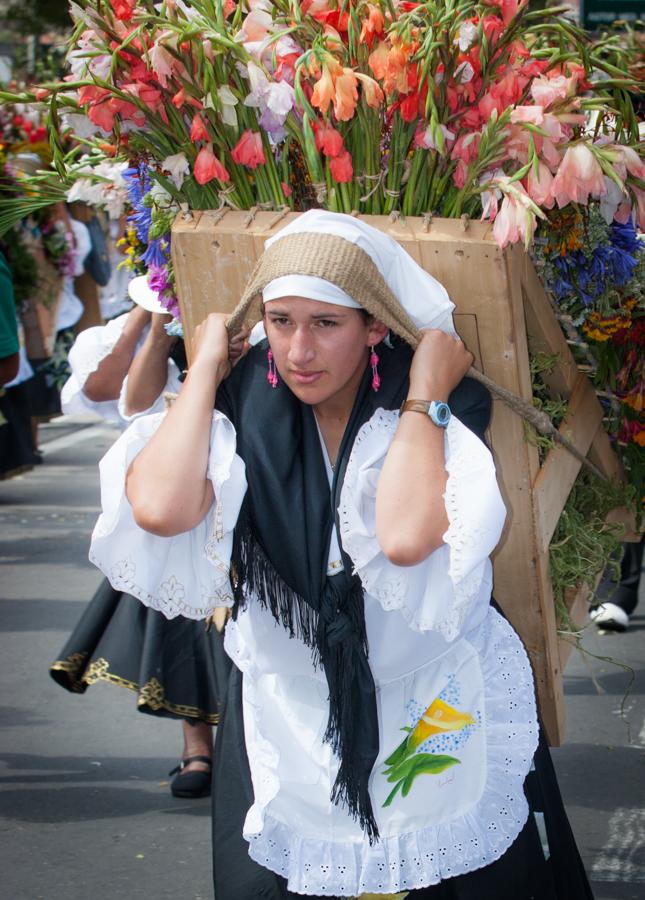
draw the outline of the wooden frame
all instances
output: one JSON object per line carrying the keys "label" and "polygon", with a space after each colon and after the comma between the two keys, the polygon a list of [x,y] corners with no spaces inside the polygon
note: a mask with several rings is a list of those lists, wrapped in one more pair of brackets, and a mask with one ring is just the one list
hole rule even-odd
{"label": "wooden frame", "polygon": [[[456,220],[365,216],[366,221],[397,239],[417,262],[444,284],[456,305],[455,324],[464,342],[475,355],[475,366],[499,384],[531,401],[532,391],[529,363],[529,348],[559,355],[559,363],[545,379],[550,388],[568,400],[569,411],[560,429],[610,477],[622,477],[620,464],[602,427],[602,410],[589,381],[577,368],[542,285],[526,253],[520,247],[502,251],[493,240],[489,224]],[[493,400],[490,441],[508,514],[504,534],[494,556],[495,596],[526,645],[534,670],[542,721],[553,746],[563,741],[565,724],[562,673],[572,644],[559,640],[549,570],[548,545],[582,463],[563,448],[552,449],[540,467],[537,449],[525,440],[524,422],[499,400]],[[298,213],[220,210],[178,217],[173,227],[172,248],[178,294],[186,336],[211,310],[231,311],[235,306],[268,236],[277,232]],[[582,590],[567,600],[570,615],[578,624],[585,620],[589,590]]]}

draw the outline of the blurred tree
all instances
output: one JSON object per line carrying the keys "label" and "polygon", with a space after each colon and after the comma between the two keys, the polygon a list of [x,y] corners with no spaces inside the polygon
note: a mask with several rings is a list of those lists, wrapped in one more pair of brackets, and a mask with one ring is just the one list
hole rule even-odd
{"label": "blurred tree", "polygon": [[7,21],[10,25],[12,30],[22,34],[38,36],[50,30],[68,29],[72,25],[68,6],[68,0],[9,0],[7,11]]}

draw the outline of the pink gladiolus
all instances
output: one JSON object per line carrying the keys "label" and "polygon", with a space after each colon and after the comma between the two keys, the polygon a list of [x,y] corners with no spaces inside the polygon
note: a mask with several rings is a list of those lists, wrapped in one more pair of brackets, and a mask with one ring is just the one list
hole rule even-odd
{"label": "pink gladiolus", "polygon": [[244,165],[252,169],[266,162],[263,149],[261,134],[247,129],[242,135],[238,142],[231,152],[232,159],[235,163]]}
{"label": "pink gladiolus", "polygon": [[199,184],[203,185],[215,179],[225,182],[230,180],[229,174],[225,168],[213,152],[213,144],[209,143],[201,149],[195,161],[194,168],[194,175],[195,179]]}
{"label": "pink gladiolus", "polygon": [[191,141],[196,142],[202,140],[208,141],[210,139],[208,131],[199,113],[196,113],[192,120],[191,130],[190,135]]}
{"label": "pink gladiolus", "polygon": [[460,159],[453,173],[453,182],[457,188],[461,190],[465,186],[468,173],[468,164],[462,159]]}
{"label": "pink gladiolus", "polygon": [[638,153],[633,148],[621,145],[615,145],[610,148],[613,156],[617,153],[619,157],[618,164],[622,169],[624,173],[618,172],[624,181],[627,172],[639,180],[645,180],[645,161],[639,157]]}
{"label": "pink gladiolus", "polygon": [[114,113],[108,101],[102,101],[102,102],[91,105],[87,112],[87,116],[92,123],[100,127],[103,131],[108,132],[112,131],[114,124]]}
{"label": "pink gladiolus", "polygon": [[513,109],[509,120],[513,123],[529,123],[538,126],[542,124],[544,117],[544,108],[536,104],[536,106],[518,106]]}
{"label": "pink gladiolus", "polygon": [[504,24],[508,24],[513,17],[517,14],[518,10],[528,2],[528,0],[484,0],[484,5],[491,7],[497,7],[501,11]]}
{"label": "pink gladiolus", "polygon": [[555,202],[552,193],[553,177],[547,165],[540,161],[538,164],[538,173],[536,176],[533,165],[530,169],[527,180],[527,187],[528,193],[532,200],[539,206],[549,209],[553,207]]}
{"label": "pink gladiolus", "polygon": [[493,235],[497,243],[502,249],[510,243],[515,243],[522,240],[526,246],[533,236],[537,222],[535,215],[526,202],[528,198],[520,185],[516,184],[514,192],[505,196],[502,202],[501,207],[495,218],[493,229]]}
{"label": "pink gladiolus", "polygon": [[292,189],[287,183],[283,181],[281,184],[282,189],[285,196],[287,199],[292,193]]}
{"label": "pink gladiolus", "polygon": [[534,79],[531,85],[531,94],[536,104],[546,108],[558,100],[562,100],[566,99],[574,94],[576,89],[577,78],[568,78],[563,75],[551,76],[553,77],[544,76]]}
{"label": "pink gladiolus", "polygon": [[604,195],[607,189],[604,180],[602,170],[593,153],[586,144],[581,143],[568,148],[559,166],[552,185],[552,194],[561,208],[571,202],[576,202],[586,205],[590,196],[599,197]]}
{"label": "pink gladiolus", "polygon": [[346,182],[351,182],[353,177],[353,170],[352,159],[349,151],[345,150],[336,157],[331,159],[329,164],[331,173],[335,181],[339,183]]}

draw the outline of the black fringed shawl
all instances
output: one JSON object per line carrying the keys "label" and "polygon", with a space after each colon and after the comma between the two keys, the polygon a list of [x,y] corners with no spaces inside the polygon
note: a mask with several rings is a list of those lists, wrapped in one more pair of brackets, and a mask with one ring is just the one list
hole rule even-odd
{"label": "black fringed shawl", "polygon": [[[234,615],[251,592],[292,635],[311,647],[314,663],[323,666],[329,690],[329,719],[324,739],[339,757],[339,771],[332,790],[332,802],[344,805],[372,840],[379,838],[368,789],[369,778],[380,748],[374,679],[369,668],[362,586],[347,555],[343,553],[344,572],[327,577],[329,546],[345,472],[356,434],[378,408],[398,409],[406,396],[412,349],[396,338],[392,349],[379,345],[381,388],[377,393],[371,389],[371,372],[367,366],[339,449],[331,492],[312,408],[298,400],[281,381],[276,390],[267,385],[267,344],[265,340],[250,350],[218,390],[216,407],[229,417],[237,430],[237,452],[245,462],[248,488],[235,532],[232,565],[236,605]],[[464,421],[456,406],[476,408],[479,421],[465,424],[482,433],[488,422],[487,392],[466,378],[450,398],[454,411]],[[475,404],[471,395],[458,401],[467,382],[475,388]]]}

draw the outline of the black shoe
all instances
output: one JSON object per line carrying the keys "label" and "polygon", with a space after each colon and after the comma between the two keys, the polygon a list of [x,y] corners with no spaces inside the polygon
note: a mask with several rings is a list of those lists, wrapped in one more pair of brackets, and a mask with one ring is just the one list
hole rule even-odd
{"label": "black shoe", "polygon": [[[178,766],[169,772],[169,776],[174,775],[176,776],[171,783],[170,788],[173,796],[181,798],[200,798],[209,796],[211,792],[212,760],[204,755],[196,755],[181,760]],[[208,771],[200,770],[185,772],[186,765],[196,761],[208,764]]]}

